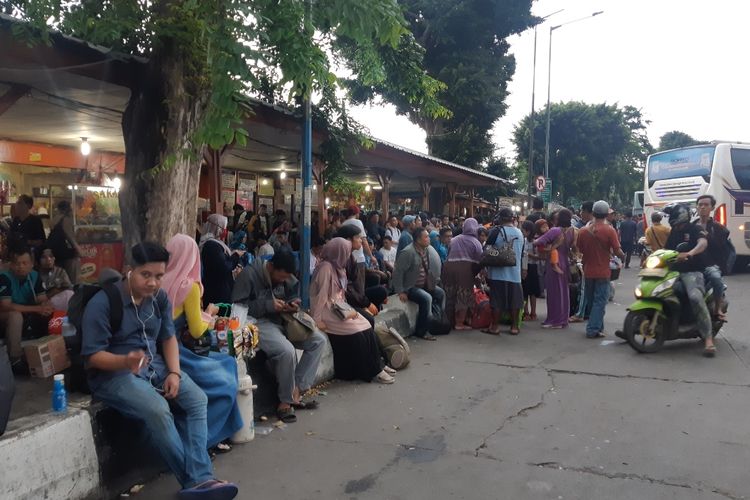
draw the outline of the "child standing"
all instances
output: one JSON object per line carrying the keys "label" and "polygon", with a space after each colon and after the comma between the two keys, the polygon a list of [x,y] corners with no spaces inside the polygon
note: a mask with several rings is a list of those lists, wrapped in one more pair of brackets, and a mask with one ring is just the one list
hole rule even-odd
{"label": "child standing", "polygon": [[528,264],[526,273],[522,280],[522,286],[525,300],[524,309],[524,321],[532,321],[537,319],[536,308],[537,298],[541,294],[538,264],[540,257],[535,246],[533,244],[536,232],[536,227],[533,222],[527,220],[522,223],[522,231],[526,239],[525,250]]}

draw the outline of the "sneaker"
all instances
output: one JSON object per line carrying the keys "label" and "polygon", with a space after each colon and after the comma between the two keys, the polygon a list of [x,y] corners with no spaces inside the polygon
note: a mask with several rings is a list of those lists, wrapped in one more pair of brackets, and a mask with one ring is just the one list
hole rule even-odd
{"label": "sneaker", "polygon": [[384,371],[382,371],[375,377],[374,381],[381,384],[388,385],[392,384],[395,382],[395,378],[390,375]]}

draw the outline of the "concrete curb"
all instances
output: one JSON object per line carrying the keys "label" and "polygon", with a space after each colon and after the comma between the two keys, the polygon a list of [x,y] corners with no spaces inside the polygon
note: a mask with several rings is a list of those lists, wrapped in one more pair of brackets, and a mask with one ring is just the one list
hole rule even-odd
{"label": "concrete curb", "polygon": [[70,408],[67,414],[61,415],[46,413],[18,419],[12,422],[12,429],[7,432],[0,441],[0,469],[2,473],[0,484],[0,498],[11,498],[19,500],[56,499],[67,499],[76,500],[101,497],[101,489],[98,457],[93,435],[91,415],[87,410]]}

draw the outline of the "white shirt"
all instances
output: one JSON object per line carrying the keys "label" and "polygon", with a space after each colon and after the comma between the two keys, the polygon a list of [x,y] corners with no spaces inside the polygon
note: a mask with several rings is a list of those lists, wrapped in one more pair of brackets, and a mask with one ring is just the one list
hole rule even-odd
{"label": "white shirt", "polygon": [[395,264],[396,257],[397,253],[397,248],[393,246],[388,250],[384,249],[386,248],[381,248],[379,251],[382,256],[384,262],[390,263],[391,265]]}
{"label": "white shirt", "polygon": [[[351,218],[343,222],[342,225],[355,225],[360,230],[360,234],[363,239],[366,238],[366,232],[363,223],[359,219],[355,218]],[[366,261],[363,247],[358,250],[354,250],[352,253],[357,263],[365,263]]]}
{"label": "white shirt", "polygon": [[275,252],[272,245],[268,242],[263,245],[257,250],[257,257],[259,258],[265,256],[269,256],[267,255],[273,256]]}

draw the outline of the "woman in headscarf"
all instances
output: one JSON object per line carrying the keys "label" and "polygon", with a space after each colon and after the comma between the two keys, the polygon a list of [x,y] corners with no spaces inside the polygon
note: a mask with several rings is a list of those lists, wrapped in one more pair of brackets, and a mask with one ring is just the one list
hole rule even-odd
{"label": "woman in headscarf", "polygon": [[568,209],[562,209],[550,215],[555,226],[535,240],[533,244],[538,247],[545,247],[557,250],[559,258],[559,267],[563,273],[558,272],[548,263],[544,270],[544,287],[546,291],[547,309],[547,317],[541,327],[546,328],[559,329],[568,327],[570,314],[569,267],[569,258],[576,245],[577,236],[576,229],[571,226],[572,214]]}
{"label": "woman in headscarf", "polygon": [[[209,447],[217,447],[217,451],[228,451],[229,446],[223,442],[244,426],[236,401],[238,386],[236,361],[226,354],[207,351],[211,340],[206,338],[207,331],[213,326],[214,320],[213,316],[218,313],[218,309],[214,304],[210,304],[202,311],[201,300],[204,290],[201,280],[201,261],[198,247],[194,239],[184,234],[178,234],[170,239],[166,247],[171,255],[161,285],[166,292],[173,307],[173,316],[180,347],[180,367],[205,393],[208,399],[207,415]],[[203,338],[203,355],[195,353],[189,346],[202,343],[198,340]]]}
{"label": "woman in headscarf", "polygon": [[219,214],[211,214],[203,227],[200,243],[200,258],[204,273],[203,279],[204,293],[204,304],[215,303],[228,303],[231,299],[231,293],[235,277],[243,270],[232,260],[232,252],[224,241],[226,234],[228,218]]}
{"label": "woman in headscarf", "polygon": [[446,295],[446,313],[449,319],[454,320],[454,329],[459,330],[467,330],[472,328],[465,324],[467,320],[467,312],[473,304],[475,276],[479,273],[479,263],[482,257],[482,246],[478,238],[480,226],[475,218],[469,218],[464,221],[461,234],[452,239],[448,253],[447,260],[442,271],[442,280]]}
{"label": "woman in headscarf", "polygon": [[396,380],[391,376],[396,371],[384,366],[378,343],[370,323],[352,308],[345,320],[338,316],[334,309],[334,303],[345,304],[345,293],[347,286],[347,278],[346,267],[352,253],[352,243],[346,239],[336,236],[321,249],[321,261],[317,266],[313,275],[310,289],[311,305],[311,313],[319,329],[327,333],[333,348],[335,377],[344,380],[353,380],[374,381],[385,384],[391,384]]}

